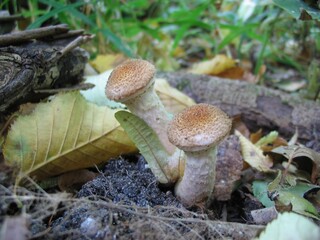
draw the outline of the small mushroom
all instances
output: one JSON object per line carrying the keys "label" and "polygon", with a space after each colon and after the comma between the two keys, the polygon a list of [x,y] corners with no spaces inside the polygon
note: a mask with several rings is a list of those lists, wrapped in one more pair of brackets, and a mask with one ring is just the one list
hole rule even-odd
{"label": "small mushroom", "polygon": [[206,104],[197,104],[186,109],[180,113],[178,113],[168,126],[168,137],[170,142],[186,153],[186,160],[184,174],[177,183],[175,187],[175,192],[180,201],[187,207],[207,202],[211,197],[213,191],[215,180],[215,172],[217,145],[229,134],[231,127],[231,119],[221,110],[214,106]]}
{"label": "small mushroom", "polygon": [[166,130],[170,117],[159,98],[156,94],[153,87],[155,82],[154,77],[156,70],[154,66],[147,61],[139,59],[131,59],[118,66],[114,69],[109,77],[106,89],[106,94],[109,99],[119,102],[124,103],[132,113],[140,117],[156,132],[163,145],[170,154],[174,153],[175,148],[168,140],[166,133]]}
{"label": "small mushroom", "polygon": [[169,142],[166,130],[171,117],[171,115],[166,111],[164,106],[155,92],[154,87],[155,82],[154,77],[156,70],[154,66],[147,61],[139,59],[132,59],[126,61],[114,69],[109,77],[106,88],[106,94],[109,99],[125,104],[131,112],[145,121],[154,131],[158,136],[160,141],[166,150],[168,155],[166,157],[168,162],[168,166],[167,168],[170,173],[166,173],[171,179],[172,183],[178,178],[179,172],[179,158],[181,151],[178,151],[176,147]]}

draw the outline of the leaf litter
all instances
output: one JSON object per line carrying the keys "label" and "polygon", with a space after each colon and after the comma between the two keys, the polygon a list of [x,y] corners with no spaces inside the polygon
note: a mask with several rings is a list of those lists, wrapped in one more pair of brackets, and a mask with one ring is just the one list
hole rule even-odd
{"label": "leaf litter", "polygon": [[[262,226],[253,226],[247,224],[251,221],[247,219],[248,223],[243,225],[237,223],[213,221],[208,219],[209,214],[202,214],[201,210],[197,209],[197,212],[189,211],[183,208],[168,206],[141,206],[141,201],[138,205],[137,202],[127,198],[127,196],[136,195],[129,192],[118,194],[112,194],[119,196],[115,204],[107,199],[114,199],[104,191],[106,182],[98,187],[93,185],[98,181],[96,179],[88,183],[89,187],[89,191],[86,196],[78,195],[79,199],[77,198],[62,197],[54,195],[55,200],[53,210],[51,205],[47,204],[42,210],[47,213],[42,212],[43,218],[38,224],[39,228],[43,231],[33,232],[35,236],[47,236],[46,227],[42,225],[46,218],[49,218],[48,226],[53,227],[48,236],[57,239],[75,237],[74,239],[85,239],[90,238],[99,239],[103,236],[107,238],[112,238],[115,236],[124,237],[125,239],[150,238],[161,239],[165,238],[170,239],[178,239],[176,238],[187,239],[191,238],[200,239],[212,239],[227,237],[234,239],[244,239],[251,238],[256,235],[258,229],[262,229]],[[278,136],[276,132],[272,132],[264,137],[259,137],[257,145],[252,143],[239,134],[236,134],[240,139],[244,159],[255,169],[266,173],[273,172],[271,168],[275,161],[264,154],[272,150],[274,146],[270,146]],[[177,94],[174,88],[168,90],[166,82],[161,80],[160,89],[157,91],[159,95],[164,94],[162,98],[164,102],[169,102],[165,105],[174,107],[172,112],[177,111],[175,106],[176,102],[179,110],[184,107],[178,104],[187,105],[195,103],[189,100],[178,97],[174,99]],[[52,199],[50,195],[43,192],[36,194],[25,189],[18,187],[15,191],[11,189],[4,192],[12,194],[12,202],[16,203],[17,199],[29,194],[34,202],[46,201],[46,198]],[[230,193],[226,194],[226,199],[230,199],[232,191],[236,186],[237,176],[235,180],[228,185],[228,190],[232,189]],[[291,195],[281,199],[285,202],[296,197]],[[104,174],[97,178],[103,179],[114,174],[110,171],[109,175]],[[287,145],[281,139],[279,145]],[[102,78],[106,79],[107,74],[101,74]],[[17,190],[23,192],[20,197]],[[98,105],[104,106],[109,104],[102,103]],[[296,205],[295,201],[291,201],[290,204]],[[56,207],[57,202],[63,206]],[[70,225],[70,221],[76,223],[75,225]],[[79,194],[86,188],[86,184],[82,189]],[[160,189],[154,183],[149,186],[155,185],[158,190]],[[32,194],[37,195],[33,199]],[[248,158],[248,151],[251,158]],[[54,231],[58,226],[59,230]],[[104,85],[104,81],[99,83]],[[318,167],[319,163],[314,163]],[[312,173],[317,172],[318,168]],[[30,212],[32,215],[37,213]],[[61,212],[64,212],[61,218]],[[125,173],[128,174],[127,168]],[[126,188],[133,189],[127,186]]]}
{"label": "leaf litter", "polygon": [[[152,191],[160,192],[159,188],[151,171],[145,167],[145,162],[141,157],[136,164],[123,159],[117,159],[110,161],[105,170],[104,174],[83,186],[75,198],[66,193],[50,194],[40,190],[36,191],[30,191],[23,187],[11,188],[0,187],[0,205],[1,217],[14,205],[19,204],[30,217],[32,236],[41,239],[110,239],[114,238],[125,239],[213,239],[225,237],[235,239],[249,239],[255,236],[257,232],[264,229],[260,226],[209,220],[208,215],[199,210],[196,212],[185,209],[181,205],[170,192],[161,191],[160,195]],[[142,195],[151,202],[143,201]],[[120,175],[112,174],[119,171]],[[134,178],[137,173],[140,178]],[[125,176],[125,182],[120,176]],[[131,193],[124,194],[125,190]]]}

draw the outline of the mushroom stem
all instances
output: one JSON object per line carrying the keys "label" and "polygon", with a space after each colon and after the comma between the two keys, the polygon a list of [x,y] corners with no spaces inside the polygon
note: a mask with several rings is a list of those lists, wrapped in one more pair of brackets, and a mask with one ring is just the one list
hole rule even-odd
{"label": "mushroom stem", "polygon": [[168,126],[168,138],[170,142],[185,152],[186,158],[185,167],[183,176],[176,185],[175,190],[176,195],[185,206],[189,207],[197,204],[201,204],[209,201],[212,194],[215,181],[216,149],[218,144],[229,134],[231,127],[231,121],[227,115],[220,109],[211,105],[205,104],[198,104],[193,106],[192,106],[177,114]]}
{"label": "mushroom stem", "polygon": [[176,184],[175,188],[175,192],[180,201],[186,206],[189,207],[196,204],[210,201],[211,196],[213,191],[215,180],[216,153],[216,147],[213,147],[210,149],[201,151],[193,152],[189,152],[185,151],[186,157],[186,162],[185,167],[184,174],[180,181]]}
{"label": "mushroom stem", "polygon": [[131,112],[145,121],[154,131],[158,136],[160,141],[166,150],[168,154],[168,156],[173,155],[176,149],[174,145],[169,142],[167,135],[167,131],[166,131],[170,117],[169,113],[165,110],[164,106],[155,92],[153,85],[152,85],[142,94],[136,97],[125,102],[123,102],[128,108]]}

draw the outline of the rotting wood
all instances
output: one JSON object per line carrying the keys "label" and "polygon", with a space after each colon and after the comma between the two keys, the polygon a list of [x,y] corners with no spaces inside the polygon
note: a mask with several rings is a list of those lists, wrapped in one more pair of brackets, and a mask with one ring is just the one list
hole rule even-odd
{"label": "rotting wood", "polygon": [[[172,86],[176,87],[184,92],[194,99],[197,103],[204,102],[219,106],[231,116],[241,114],[243,121],[255,129],[262,128],[277,130],[286,137],[290,137],[294,133],[297,128],[300,140],[313,142],[319,144],[317,140],[320,138],[320,104],[312,101],[303,99],[297,96],[288,94],[281,91],[272,89],[262,86],[247,83],[242,81],[223,79],[205,75],[198,75],[182,72],[176,73],[159,73],[158,77],[166,78]],[[319,146],[312,148],[317,149]]]}
{"label": "rotting wood", "polygon": [[[73,31],[69,32],[66,25],[55,26],[37,29],[32,32],[25,31],[18,34],[7,34],[9,39],[13,39],[11,43],[4,47],[0,47],[0,112],[4,113],[7,109],[25,102],[38,100],[43,96],[34,93],[38,90],[58,88],[73,85],[79,83],[82,79],[84,68],[88,58],[88,53],[77,46],[81,45],[91,39],[90,35],[82,34],[82,31]],[[35,40],[17,45],[12,44],[22,39],[26,40],[35,38],[39,37],[43,40]],[[64,38],[61,39],[58,33],[62,33]],[[44,41],[45,38],[52,37],[49,41]],[[26,33],[26,37],[19,38]],[[5,35],[0,35],[0,43],[2,37]],[[52,39],[57,36],[59,39]]]}

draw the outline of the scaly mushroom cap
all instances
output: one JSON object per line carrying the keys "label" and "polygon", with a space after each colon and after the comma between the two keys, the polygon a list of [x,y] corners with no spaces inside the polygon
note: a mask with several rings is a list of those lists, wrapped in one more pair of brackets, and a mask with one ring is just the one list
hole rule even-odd
{"label": "scaly mushroom cap", "polygon": [[126,61],[114,69],[109,77],[106,88],[106,94],[109,99],[120,102],[124,102],[141,94],[147,89],[154,83],[154,77],[156,70],[154,66],[147,61],[139,59],[132,59]]}
{"label": "scaly mushroom cap", "polygon": [[217,144],[224,138],[228,135],[231,129],[231,125],[232,123],[229,117],[223,111],[216,107],[208,104],[197,104],[186,109],[182,112],[177,114],[173,120],[170,123],[167,131],[169,140],[172,144],[185,151],[200,151],[205,150]]}

